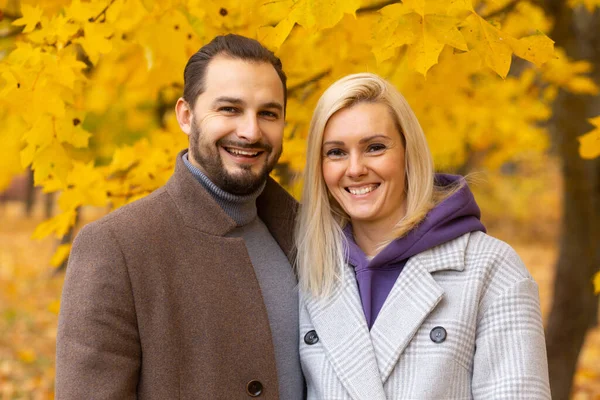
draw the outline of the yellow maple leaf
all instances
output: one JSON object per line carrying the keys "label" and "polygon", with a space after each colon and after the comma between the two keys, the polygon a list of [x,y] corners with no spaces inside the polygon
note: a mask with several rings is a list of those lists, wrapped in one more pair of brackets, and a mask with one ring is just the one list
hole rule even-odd
{"label": "yellow maple leaf", "polygon": [[[63,264],[69,255],[71,247],[71,243],[61,244],[63,245],[58,246],[55,252],[50,261],[50,265],[54,267],[58,267]],[[53,308],[58,310],[58,304],[54,304]],[[50,304],[49,306],[50,309]]]}
{"label": "yellow maple leaf", "polygon": [[286,39],[290,33],[295,24],[295,22],[288,16],[282,20],[274,27],[268,26],[264,27],[260,27],[258,31],[258,40],[268,48],[273,50],[277,50],[283,43]]}
{"label": "yellow maple leaf", "polygon": [[71,19],[78,22],[85,22],[99,15],[99,13],[107,6],[106,1],[81,2],[81,0],[73,0],[71,4],[67,7],[66,7],[64,12],[67,19]]}
{"label": "yellow maple leaf", "polygon": [[100,55],[108,53],[112,50],[112,43],[108,38],[114,33],[114,29],[108,25],[97,23],[86,23],[84,29],[84,36],[73,41],[81,44],[93,65],[98,62]]}
{"label": "yellow maple leaf", "polygon": [[600,156],[600,116],[589,119],[588,120],[591,124],[595,126],[595,129],[579,137],[578,139],[580,143],[579,152],[581,157],[585,159],[593,159]]}
{"label": "yellow maple leaf", "polygon": [[596,95],[600,90],[593,80],[584,75],[592,71],[592,64],[584,60],[574,61],[570,59],[562,48],[556,48],[555,53],[556,57],[545,65],[542,70],[543,78],[547,81],[557,85],[562,88],[573,93]]}
{"label": "yellow maple leaf", "polygon": [[[60,310],[60,301],[61,300],[57,299],[50,302],[47,307],[48,311],[56,315],[58,315]],[[70,249],[70,245],[63,245],[59,247],[65,246],[69,246]]]}
{"label": "yellow maple leaf", "polygon": [[62,15],[57,15],[48,20],[44,20],[41,28],[29,34],[29,39],[39,45],[50,44],[56,45],[60,50],[77,33],[80,28],[80,24],[76,23],[72,20]]}
{"label": "yellow maple leaf", "polygon": [[419,25],[421,21],[421,17],[404,4],[400,3],[396,3],[385,7],[378,11],[382,16],[376,25],[372,40],[373,52],[378,63],[380,63],[392,57],[400,46],[415,43],[418,39],[417,33],[419,29]]}
{"label": "yellow maple leaf", "polygon": [[554,42],[545,35],[538,31],[536,34],[519,39],[512,37],[478,15],[473,12],[465,21],[461,31],[464,35],[470,49],[475,51],[480,54],[486,65],[503,78],[507,76],[511,63],[512,54],[514,54],[535,64],[535,65],[540,66],[550,60],[554,57]]}
{"label": "yellow maple leaf", "polygon": [[554,56],[554,41],[541,32],[537,32],[536,34],[519,39],[519,40],[509,37],[509,42],[514,51],[514,54],[522,58],[531,62],[539,67],[551,60]]}
{"label": "yellow maple leaf", "polygon": [[38,6],[32,6],[24,4],[21,7],[22,17],[12,22],[12,24],[18,26],[25,26],[22,33],[28,33],[33,31],[36,27],[36,25],[42,21],[43,13],[43,9]]}
{"label": "yellow maple leaf", "polygon": [[32,236],[33,239],[42,239],[53,234],[54,234],[56,238],[61,239],[75,223],[77,214],[75,210],[72,210],[63,212],[43,222],[37,226]]}
{"label": "yellow maple leaf", "polygon": [[71,159],[62,145],[58,141],[54,140],[51,144],[38,150],[35,155],[32,162],[32,167],[34,170],[34,183],[37,185],[43,185],[46,180],[51,179],[56,179],[62,182],[65,182],[72,163]]}
{"label": "yellow maple leaf", "polygon": [[[289,5],[289,14],[285,17],[290,19],[285,26],[286,28],[291,23],[296,23],[312,31],[317,31],[333,27],[343,18],[344,14],[348,14],[355,15],[356,10],[361,6],[361,0],[290,0],[284,3]],[[267,6],[270,1],[262,1],[262,7]]]}
{"label": "yellow maple leaf", "polygon": [[381,9],[382,18],[380,26],[377,30],[373,51],[379,63],[393,56],[397,48],[403,45],[409,45],[407,54],[410,65],[418,72],[425,75],[430,68],[438,62],[439,55],[446,44],[459,50],[468,51],[467,45],[458,27],[463,18],[447,15],[447,11],[439,1],[409,0],[399,4],[394,4]]}
{"label": "yellow maple leaf", "polygon": [[45,147],[52,143],[55,131],[54,118],[48,115],[42,115],[36,119],[30,129],[23,134],[23,140],[28,144],[34,146],[34,148]]}
{"label": "yellow maple leaf", "polygon": [[511,63],[512,49],[509,43],[508,36],[478,15],[473,13],[464,21],[464,25],[461,31],[464,35],[470,49],[475,51],[480,54],[485,64],[503,78],[507,76]]}
{"label": "yellow maple leaf", "polygon": [[65,118],[59,119],[56,122],[56,138],[62,143],[68,143],[77,148],[84,148],[88,146],[90,136],[92,135],[81,126],[85,116],[81,113],[69,112]]}

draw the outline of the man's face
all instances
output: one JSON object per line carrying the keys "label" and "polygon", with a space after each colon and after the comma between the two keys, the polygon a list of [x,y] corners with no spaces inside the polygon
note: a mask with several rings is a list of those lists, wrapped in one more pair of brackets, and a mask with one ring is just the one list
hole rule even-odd
{"label": "man's face", "polygon": [[258,189],[263,183],[281,155],[284,124],[283,106],[284,102],[283,86],[273,66],[267,63],[249,62],[218,55],[208,65],[205,78],[205,91],[198,97],[190,118],[189,132],[190,140],[190,162],[199,168],[212,182],[225,191],[235,194],[248,194]]}

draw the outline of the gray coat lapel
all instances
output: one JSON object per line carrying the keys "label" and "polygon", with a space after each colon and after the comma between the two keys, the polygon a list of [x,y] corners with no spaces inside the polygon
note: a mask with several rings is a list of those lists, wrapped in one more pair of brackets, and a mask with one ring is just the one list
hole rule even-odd
{"label": "gray coat lapel", "polygon": [[311,320],[328,359],[332,365],[338,377],[351,397],[355,400],[382,400],[386,399],[367,325],[364,315],[354,274],[350,268],[345,268],[342,281],[336,286],[332,295],[325,299],[306,298],[306,305]]}
{"label": "gray coat lapel", "polygon": [[[436,271],[447,270],[464,270],[464,251],[470,235],[466,234],[456,240],[424,252],[410,259],[395,283],[378,316],[371,330],[371,337],[382,382],[386,382],[401,355],[423,322],[444,297],[444,290],[434,279],[431,273]],[[444,259],[443,263],[431,261]]]}

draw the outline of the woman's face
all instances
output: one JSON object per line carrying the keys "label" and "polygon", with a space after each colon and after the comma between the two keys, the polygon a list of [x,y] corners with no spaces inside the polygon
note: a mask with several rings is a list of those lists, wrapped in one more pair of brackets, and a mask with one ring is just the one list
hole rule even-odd
{"label": "woman's face", "polygon": [[405,151],[400,133],[397,128],[387,106],[380,103],[359,103],[351,107],[340,110],[330,118],[325,128],[322,149],[322,173],[329,192],[349,216],[354,226],[358,224],[376,225],[388,225],[397,223],[405,214],[405,166],[404,155]]}

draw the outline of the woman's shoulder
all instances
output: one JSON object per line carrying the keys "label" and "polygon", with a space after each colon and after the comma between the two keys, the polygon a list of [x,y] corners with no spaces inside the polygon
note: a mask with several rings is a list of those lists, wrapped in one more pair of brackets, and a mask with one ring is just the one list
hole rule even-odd
{"label": "woman's shoulder", "polygon": [[525,266],[522,260],[514,249],[508,243],[482,232],[472,232],[469,236],[468,242],[465,248],[465,266],[471,265],[483,268],[490,269],[489,273],[501,274],[501,278],[513,281],[514,280],[531,279],[531,275]]}

